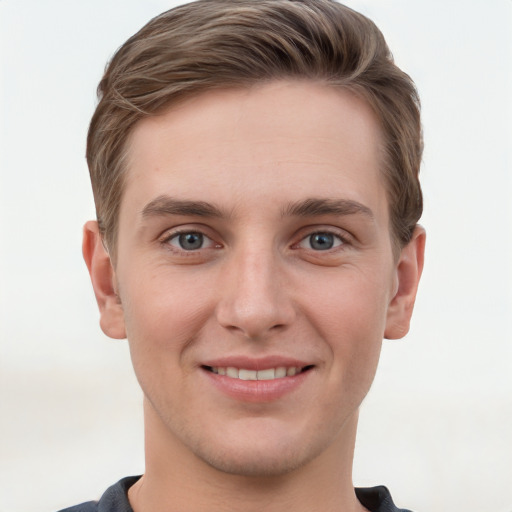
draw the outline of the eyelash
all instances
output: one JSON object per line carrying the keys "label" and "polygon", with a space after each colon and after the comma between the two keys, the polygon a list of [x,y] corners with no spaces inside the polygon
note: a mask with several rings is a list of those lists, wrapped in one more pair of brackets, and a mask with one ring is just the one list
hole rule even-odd
{"label": "eyelash", "polygon": [[[169,250],[188,256],[196,255],[201,250],[215,248],[222,248],[222,245],[215,242],[211,237],[207,235],[200,229],[180,229],[180,230],[167,233],[159,240],[160,244],[164,246]],[[293,249],[303,248],[318,253],[329,253],[338,250],[344,246],[350,245],[350,240],[344,233],[343,235],[338,231],[331,229],[318,229],[310,231],[297,242],[290,247]],[[199,235],[202,239],[201,247],[188,249],[171,244],[171,241],[177,239],[183,235]],[[311,245],[312,239],[316,235],[326,235],[335,239],[332,247],[328,247],[324,249],[315,249],[311,247],[304,247],[301,245],[309,240]],[[204,241],[210,241],[210,247],[204,247]]]}
{"label": "eyelash", "polygon": [[[191,256],[198,253],[198,251],[202,249],[217,248],[221,248],[222,246],[214,241],[212,238],[205,234],[202,230],[198,229],[181,229],[183,230],[174,231],[170,233],[166,233],[159,241],[161,245],[165,246],[167,249],[184,255]],[[196,249],[190,249],[188,250],[181,247],[175,246],[170,242],[173,240],[178,238],[183,235],[199,235],[203,238],[203,242],[207,241],[211,241],[211,247],[204,247],[202,246]]]}
{"label": "eyelash", "polygon": [[323,249],[306,248],[307,250],[311,250],[316,253],[328,253],[332,251],[340,250],[344,246],[350,245],[349,237],[345,234],[341,234],[339,231],[331,229],[317,229],[308,232],[305,236],[304,235],[301,239],[297,244],[294,244],[293,248],[301,247],[303,243],[312,242],[312,238],[316,235],[327,235],[335,239],[334,246]]}

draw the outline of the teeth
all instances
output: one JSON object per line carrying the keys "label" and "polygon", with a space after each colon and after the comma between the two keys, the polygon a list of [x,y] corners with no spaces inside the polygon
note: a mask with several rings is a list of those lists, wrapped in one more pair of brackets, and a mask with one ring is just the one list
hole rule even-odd
{"label": "teeth", "polygon": [[257,374],[258,372],[253,370],[239,369],[238,374],[238,378],[242,380],[258,380],[258,376]]}
{"label": "teeth", "polygon": [[239,378],[239,372],[237,368],[232,367],[228,367],[227,369],[226,367],[226,374],[228,377],[235,378]]}
{"label": "teeth", "polygon": [[277,367],[275,371],[275,377],[278,378],[282,378],[286,376],[287,372],[287,371],[285,367]]}
{"label": "teeth", "polygon": [[272,380],[280,378],[289,377],[293,376],[301,372],[303,368],[293,367],[282,367],[272,368],[256,371],[257,370],[241,369],[233,367],[212,367],[210,368],[213,373],[233,378],[247,381],[248,380]]}
{"label": "teeth", "polygon": [[261,370],[257,372],[257,379],[260,380],[273,380],[275,377],[275,369],[271,368],[266,370]]}

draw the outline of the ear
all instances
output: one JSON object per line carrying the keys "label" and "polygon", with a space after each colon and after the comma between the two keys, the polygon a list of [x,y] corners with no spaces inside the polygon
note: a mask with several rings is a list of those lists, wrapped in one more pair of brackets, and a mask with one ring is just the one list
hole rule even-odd
{"label": "ear", "polygon": [[401,251],[396,268],[397,290],[388,307],[386,326],[385,330],[384,337],[388,339],[399,339],[406,335],[409,330],[410,322],[413,310],[418,286],[423,268],[425,243],[426,236],[425,231],[421,226],[416,226],[410,241]]}
{"label": "ear", "polygon": [[115,277],[115,272],[110,257],[103,244],[97,221],[90,221],[85,224],[83,231],[83,241],[82,248],[83,254],[91,279],[95,295],[100,312],[100,326],[104,333],[111,338],[120,339],[126,338],[123,308],[120,300],[116,292]]}

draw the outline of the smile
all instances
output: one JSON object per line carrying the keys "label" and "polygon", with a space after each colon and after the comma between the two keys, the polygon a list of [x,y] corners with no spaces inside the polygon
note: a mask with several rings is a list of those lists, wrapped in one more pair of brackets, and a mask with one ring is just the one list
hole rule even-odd
{"label": "smile", "polygon": [[254,370],[232,367],[215,367],[205,366],[205,369],[213,373],[230,378],[248,381],[266,381],[295,376],[313,367],[312,366],[298,367],[286,367],[282,366],[274,368],[270,368],[262,370]]}

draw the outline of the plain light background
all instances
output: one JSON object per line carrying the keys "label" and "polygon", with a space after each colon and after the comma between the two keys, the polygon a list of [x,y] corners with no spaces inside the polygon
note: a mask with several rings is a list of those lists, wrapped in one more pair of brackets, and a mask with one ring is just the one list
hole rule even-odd
{"label": "plain light background", "polygon": [[[372,18],[383,31],[399,65],[413,77],[421,93],[426,147],[422,172],[428,240],[426,266],[410,334],[403,341],[385,341],[377,379],[362,408],[354,474],[355,485],[389,485],[397,504],[421,512],[512,512],[512,270],[512,0],[347,0],[347,4]],[[143,472],[143,444],[141,396],[131,370],[126,341],[110,341],[100,332],[95,302],[81,254],[81,226],[95,214],[84,155],[86,130],[96,102],[95,90],[104,66],[116,48],[152,17],[178,3],[160,0],[0,0],[0,511],[21,512],[51,511],[83,501],[98,498],[106,487],[125,475]]]}

